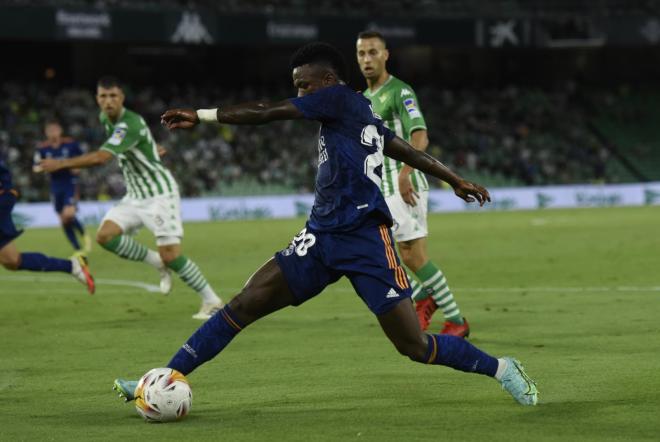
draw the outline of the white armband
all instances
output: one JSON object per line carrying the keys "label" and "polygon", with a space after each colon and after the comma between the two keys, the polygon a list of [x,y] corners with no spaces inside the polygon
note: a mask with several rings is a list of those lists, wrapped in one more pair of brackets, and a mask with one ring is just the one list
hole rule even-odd
{"label": "white armband", "polygon": [[196,112],[198,117],[201,122],[217,122],[217,114],[218,108],[213,108],[215,109],[198,109]]}

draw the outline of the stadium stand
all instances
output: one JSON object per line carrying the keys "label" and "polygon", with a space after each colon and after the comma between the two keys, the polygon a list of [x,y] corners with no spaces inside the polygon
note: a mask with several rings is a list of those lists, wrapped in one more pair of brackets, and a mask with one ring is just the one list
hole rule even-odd
{"label": "stadium stand", "polygon": [[660,154],[658,122],[660,118],[660,94],[654,91],[649,91],[642,93],[633,93],[627,88],[621,88],[616,91],[594,97],[593,107],[599,110],[599,117],[593,122],[597,131],[612,144],[612,148],[626,161],[630,163],[630,168],[637,172],[638,179],[645,180],[657,179],[660,175]]}
{"label": "stadium stand", "polygon": [[[610,147],[615,148],[643,171],[647,179],[657,179],[660,160],[652,140],[659,139],[653,122],[660,111],[653,99],[617,96],[608,91],[579,95],[571,85],[564,90],[550,93],[538,89],[513,87],[476,91],[421,88],[418,92],[430,132],[430,152],[468,177],[490,186],[537,185],[636,181],[635,175],[610,152]],[[289,95],[288,90],[268,91],[243,90],[238,93],[214,87],[205,88],[188,85],[128,90],[127,106],[143,114],[148,121],[156,139],[169,150],[164,159],[179,181],[184,196],[270,194],[309,192],[313,183],[317,129],[315,124],[294,124],[287,122],[261,127],[203,126],[197,131],[170,133],[158,124],[163,109],[198,104],[223,104],[266,97],[278,98]],[[30,173],[33,150],[41,137],[41,124],[48,115],[57,115],[63,122],[68,134],[80,140],[84,149],[95,149],[105,138],[97,121],[98,111],[91,91],[80,89],[49,90],[45,85],[12,83],[3,85],[0,96],[0,146],[8,150],[10,161],[16,165],[16,181],[24,191],[24,198],[31,201],[48,199],[43,176]],[[105,199],[123,194],[122,180],[117,167],[109,166],[100,173],[83,173],[82,199]],[[591,128],[591,121],[607,138],[604,143]],[[642,131],[639,125],[625,125],[638,120],[648,124]]]}
{"label": "stadium stand", "polygon": [[422,16],[466,17],[471,16],[539,16],[594,15],[607,16],[622,13],[657,13],[659,9],[658,0],[461,0],[315,0],[227,0],[220,2],[209,0],[40,0],[0,0],[0,6],[47,6],[102,9],[107,8],[138,9],[177,8],[196,9],[203,8],[231,14],[239,13],[250,14],[255,13],[296,15],[317,14],[329,15]]}

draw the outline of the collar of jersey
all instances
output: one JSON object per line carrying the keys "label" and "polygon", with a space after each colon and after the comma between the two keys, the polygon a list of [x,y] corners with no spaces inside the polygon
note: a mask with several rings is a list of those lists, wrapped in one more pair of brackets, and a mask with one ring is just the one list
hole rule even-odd
{"label": "collar of jersey", "polygon": [[105,116],[109,119],[108,120],[112,126],[113,127],[120,122],[125,114],[126,110],[126,107],[123,107],[121,112],[116,122],[114,123],[112,122],[107,115]]}
{"label": "collar of jersey", "polygon": [[[369,94],[369,95],[373,97],[374,96],[380,92],[394,77],[393,75],[389,74],[389,78],[380,86],[374,91],[372,93],[370,90]],[[369,89],[367,89],[368,90],[369,92]]]}

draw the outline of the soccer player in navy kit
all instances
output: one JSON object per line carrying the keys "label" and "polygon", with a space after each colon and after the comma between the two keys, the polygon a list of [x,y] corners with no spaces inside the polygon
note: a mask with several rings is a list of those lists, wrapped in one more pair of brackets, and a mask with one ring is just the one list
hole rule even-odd
{"label": "soccer player in navy kit", "polygon": [[[55,210],[59,215],[62,227],[68,240],[76,251],[80,251],[81,247],[76,234],[84,238],[84,251],[89,253],[91,246],[91,240],[85,233],[83,225],[76,217],[77,208],[76,204],[79,196],[77,171],[69,169],[62,169],[50,174],[50,191]],[[71,138],[62,136],[63,131],[59,121],[53,119],[46,121],[44,129],[47,140],[41,143],[35,154],[33,170],[37,172],[41,172],[39,164],[43,159],[66,159],[82,155],[83,153],[78,143]]]}
{"label": "soccer player in navy kit", "polygon": [[[468,202],[477,201],[482,205],[490,199],[488,192],[482,187],[464,180],[426,153],[417,150],[385,128],[380,118],[374,114],[368,100],[345,85],[345,64],[341,55],[335,48],[324,43],[311,43],[299,49],[292,57],[293,82],[299,97],[274,103],[254,102],[217,109],[176,109],[167,111],[161,118],[169,129],[188,129],[206,120],[229,124],[262,124],[278,120],[310,119],[321,123],[318,146],[319,163],[313,208],[305,228],[295,237],[287,248],[277,253],[252,276],[238,295],[193,334],[166,366],[186,375],[221,352],[241,330],[258,319],[285,307],[299,305],[320,293],[326,287],[345,275],[367,306],[377,317],[382,329],[400,353],[419,363],[445,365],[461,371],[474,372],[496,378],[519,403],[531,406],[537,404],[537,388],[514,358],[495,358],[483,352],[464,339],[455,336],[425,333],[420,328],[411,300],[411,290],[394,248],[390,229],[392,218],[379,187],[384,154],[448,182],[458,196]],[[128,400],[134,399],[137,382],[117,379],[114,387]]]}
{"label": "soccer player in navy kit", "polygon": [[79,281],[87,286],[89,293],[93,295],[95,288],[94,281],[85,261],[81,256],[75,256],[69,259],[56,258],[33,252],[27,253],[20,253],[14,243],[15,239],[22,234],[21,230],[16,229],[11,214],[19,194],[13,186],[12,177],[1,151],[0,153],[0,264],[8,270],[15,271],[21,270],[47,272],[61,272],[70,274]]}

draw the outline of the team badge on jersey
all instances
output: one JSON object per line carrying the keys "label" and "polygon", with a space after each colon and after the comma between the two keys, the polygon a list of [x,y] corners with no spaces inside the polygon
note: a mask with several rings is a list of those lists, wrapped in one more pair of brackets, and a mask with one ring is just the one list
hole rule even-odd
{"label": "team badge on jersey", "polygon": [[123,141],[127,134],[127,127],[117,127],[111,136],[108,141],[109,144],[117,146],[121,144],[122,140]]}
{"label": "team badge on jersey", "polygon": [[417,106],[414,99],[413,98],[409,98],[403,101],[404,105],[408,113],[410,118],[420,118],[421,114],[417,107]]}

